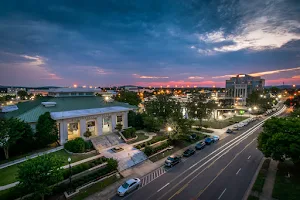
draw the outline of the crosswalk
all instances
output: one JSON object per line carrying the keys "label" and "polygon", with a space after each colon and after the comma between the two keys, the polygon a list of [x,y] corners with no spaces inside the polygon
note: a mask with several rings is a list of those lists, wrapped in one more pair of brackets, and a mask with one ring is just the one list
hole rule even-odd
{"label": "crosswalk", "polygon": [[142,187],[148,184],[160,176],[161,176],[166,173],[169,169],[168,169],[164,167],[161,167],[159,168],[154,171],[153,171],[150,173],[141,178],[141,187]]}

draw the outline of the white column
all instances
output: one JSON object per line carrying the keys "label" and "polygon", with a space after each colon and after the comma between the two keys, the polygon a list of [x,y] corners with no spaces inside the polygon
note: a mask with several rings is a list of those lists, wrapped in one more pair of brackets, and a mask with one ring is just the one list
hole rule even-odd
{"label": "white column", "polygon": [[98,116],[96,120],[96,134],[98,135],[102,135],[103,133],[103,117],[102,116]]}
{"label": "white column", "polygon": [[61,121],[59,122],[60,128],[60,134],[59,132],[60,136],[60,144],[63,145],[68,139],[68,133],[67,122],[63,121]]}
{"label": "white column", "polygon": [[123,113],[122,118],[123,125],[123,129],[128,127],[128,112],[124,112],[126,113]]}
{"label": "white column", "polygon": [[86,119],[80,119],[80,137],[83,137],[83,135],[86,131]]}
{"label": "white column", "polygon": [[111,132],[115,131],[116,123],[116,114],[113,113],[111,116],[111,123],[110,130]]}

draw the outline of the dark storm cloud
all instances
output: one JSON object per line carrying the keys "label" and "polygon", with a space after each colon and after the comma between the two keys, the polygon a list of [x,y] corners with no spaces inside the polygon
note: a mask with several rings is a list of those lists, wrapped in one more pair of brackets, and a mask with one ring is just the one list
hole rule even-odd
{"label": "dark storm cloud", "polygon": [[[194,79],[189,79],[189,76],[202,77],[201,81],[197,80],[197,84],[213,84],[211,77],[224,74],[246,73],[289,68],[300,66],[299,50],[300,30],[300,7],[297,1],[270,0],[266,1],[226,0],[198,1],[191,0],[165,1],[77,1],[72,0],[66,1],[57,0],[47,1],[10,1],[3,2],[0,8],[0,67],[11,76],[0,75],[1,84],[58,85],[70,85],[74,83],[92,85],[133,84],[138,83],[142,84],[170,82],[174,83],[179,82],[183,84]],[[13,75],[15,70],[20,70],[35,77],[45,77],[35,80]],[[282,77],[288,78],[297,72],[282,73]],[[168,81],[164,79],[160,80],[156,77],[169,77]],[[155,78],[141,79],[142,76]],[[299,80],[291,79],[292,83]],[[265,77],[272,79],[271,75]]]}

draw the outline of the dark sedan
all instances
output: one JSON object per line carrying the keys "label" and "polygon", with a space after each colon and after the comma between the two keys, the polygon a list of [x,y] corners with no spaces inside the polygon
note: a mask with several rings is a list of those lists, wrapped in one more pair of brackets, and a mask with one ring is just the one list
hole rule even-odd
{"label": "dark sedan", "polygon": [[212,138],[209,137],[205,139],[205,144],[207,145],[211,145],[209,144],[214,143],[214,140]]}
{"label": "dark sedan", "polygon": [[200,142],[196,144],[195,148],[196,150],[200,150],[204,148],[206,144],[204,143],[206,142]]}
{"label": "dark sedan", "polygon": [[193,149],[188,149],[184,151],[183,155],[184,157],[188,157],[194,154],[195,152],[195,150]]}

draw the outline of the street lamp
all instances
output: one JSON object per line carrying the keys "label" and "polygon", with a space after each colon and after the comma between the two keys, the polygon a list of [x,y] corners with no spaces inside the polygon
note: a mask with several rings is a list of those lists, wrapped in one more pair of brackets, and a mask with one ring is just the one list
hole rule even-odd
{"label": "street lamp", "polygon": [[172,129],[169,125],[169,127],[167,127],[167,131],[170,132],[172,131]]}
{"label": "street lamp", "polygon": [[104,100],[107,102],[108,102],[109,98],[108,96],[105,96]]}
{"label": "street lamp", "polygon": [[69,166],[69,190],[73,189],[72,188],[72,182],[71,184],[72,178],[71,180],[72,174],[71,162],[71,158],[69,156],[68,160]]}
{"label": "street lamp", "polygon": [[252,108],[255,110],[259,109],[255,106]]}

